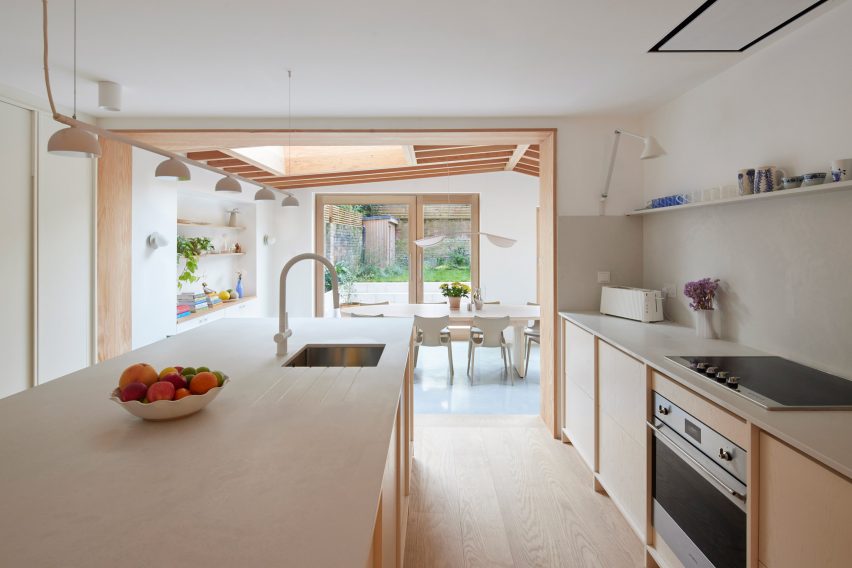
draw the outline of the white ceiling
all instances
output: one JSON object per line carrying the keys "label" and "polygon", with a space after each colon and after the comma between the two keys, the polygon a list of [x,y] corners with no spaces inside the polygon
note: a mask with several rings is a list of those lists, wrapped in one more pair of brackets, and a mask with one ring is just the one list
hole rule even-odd
{"label": "white ceiling", "polygon": [[[286,68],[294,69],[295,115],[320,117],[547,116],[574,114],[643,112],[661,104],[742,59],[744,54],[650,54],[646,51],[697,8],[704,0],[529,0],[523,3],[492,0],[369,0],[337,2],[261,0],[79,0],[79,109],[95,116],[117,116],[97,109],[97,80],[113,80],[125,86],[122,116],[272,117],[287,114]],[[0,84],[43,96],[41,61],[41,2],[37,0],[4,0],[0,13]],[[55,96],[60,104],[71,105],[72,0],[53,0],[50,5],[51,64]]]}

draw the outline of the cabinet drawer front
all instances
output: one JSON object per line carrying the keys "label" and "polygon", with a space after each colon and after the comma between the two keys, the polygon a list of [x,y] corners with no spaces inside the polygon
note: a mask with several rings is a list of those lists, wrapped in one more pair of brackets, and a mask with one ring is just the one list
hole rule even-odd
{"label": "cabinet drawer front", "polygon": [[673,380],[653,370],[651,382],[651,388],[665,397],[683,409],[744,449],[749,450],[749,433],[747,424],[745,420],[709,401],[698,394],[678,384]]}
{"label": "cabinet drawer front", "polygon": [[840,568],[852,565],[852,539],[849,534],[852,523],[852,482],[807,457],[766,433],[761,432],[759,438],[759,481],[758,554],[760,562],[771,568],[801,567]]}
{"label": "cabinet drawer front", "polygon": [[599,402],[601,413],[609,415],[619,426],[639,444],[644,447],[646,443],[645,423],[646,419],[646,405],[645,368],[644,364],[603,341],[598,342],[598,358]]}
{"label": "cabinet drawer front", "polygon": [[566,381],[565,396],[565,429],[569,439],[591,471],[595,471],[595,413],[594,400],[575,384],[570,381]]}
{"label": "cabinet drawer front", "polygon": [[565,376],[567,381],[572,382],[580,388],[590,397],[594,398],[595,392],[595,339],[594,335],[571,323],[565,321],[564,348]]}
{"label": "cabinet drawer front", "polygon": [[646,452],[644,446],[639,444],[620,426],[606,414],[601,414],[599,425],[599,465],[600,471],[598,476],[606,491],[639,536],[644,540],[646,517]]}

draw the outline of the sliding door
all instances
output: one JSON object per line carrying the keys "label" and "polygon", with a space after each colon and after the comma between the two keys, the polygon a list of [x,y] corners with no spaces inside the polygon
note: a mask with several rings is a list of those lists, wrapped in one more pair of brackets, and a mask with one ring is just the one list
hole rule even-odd
{"label": "sliding door", "polygon": [[463,195],[436,195],[418,195],[418,231],[417,238],[444,236],[441,241],[429,247],[417,249],[417,303],[440,303],[445,301],[439,290],[440,284],[446,282],[461,282],[473,287],[479,286],[479,196],[475,194]]}

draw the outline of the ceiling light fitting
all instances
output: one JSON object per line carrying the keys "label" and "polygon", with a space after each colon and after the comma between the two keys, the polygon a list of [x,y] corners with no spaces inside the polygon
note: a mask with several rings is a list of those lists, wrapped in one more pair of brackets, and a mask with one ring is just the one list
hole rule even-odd
{"label": "ceiling light fitting", "polygon": [[242,187],[238,180],[230,176],[225,176],[217,182],[215,187],[215,191],[228,192],[242,192]]}
{"label": "ceiling light fitting", "polygon": [[155,178],[174,181],[187,181],[191,179],[189,168],[181,161],[175,158],[170,157],[158,165],[155,171]]}
{"label": "ceiling light fitting", "polygon": [[117,83],[109,81],[99,81],[98,84],[99,101],[98,105],[100,109],[104,110],[117,112],[121,110],[122,87]]}
{"label": "ceiling light fitting", "polygon": [[275,194],[272,190],[265,186],[261,186],[261,188],[255,193],[254,200],[259,201],[271,200],[275,200]]}
{"label": "ceiling light fitting", "polygon": [[282,201],[282,207],[298,207],[299,203],[298,199],[293,195],[288,193]]}

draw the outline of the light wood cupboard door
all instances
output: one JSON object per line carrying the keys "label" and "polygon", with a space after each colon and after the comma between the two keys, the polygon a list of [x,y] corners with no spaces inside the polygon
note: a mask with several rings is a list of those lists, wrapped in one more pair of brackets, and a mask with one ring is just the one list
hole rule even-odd
{"label": "light wood cupboard door", "polygon": [[602,341],[598,341],[597,350],[598,377],[599,433],[598,461],[599,465],[598,479],[638,535],[644,539],[646,519],[646,498],[645,403],[645,369],[642,363]]}
{"label": "light wood cupboard door", "polygon": [[767,568],[799,568],[803,567],[846,568],[852,565],[852,482],[805,456],[768,434],[761,432],[759,438],[760,447],[759,454],[758,555],[760,563]]}
{"label": "light wood cupboard door", "polygon": [[595,430],[596,426],[595,399],[595,336],[570,322],[564,322],[564,365],[565,371],[564,392],[564,429],[566,435],[591,470],[596,470]]}

